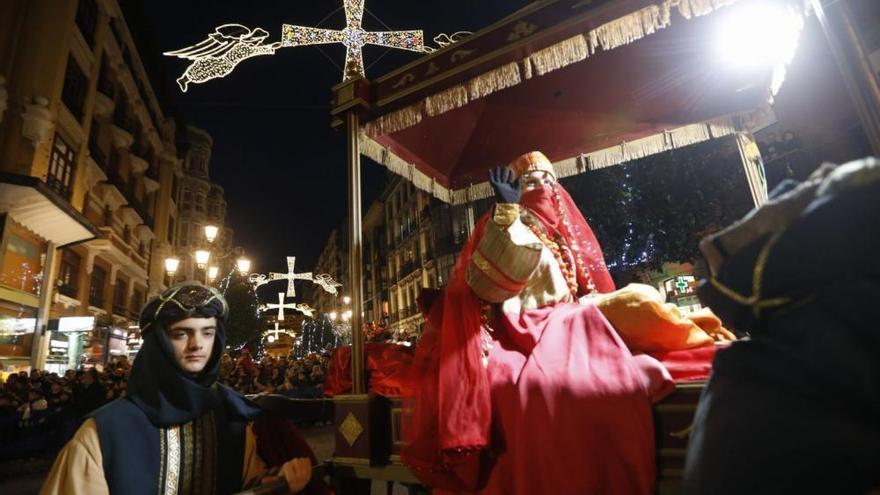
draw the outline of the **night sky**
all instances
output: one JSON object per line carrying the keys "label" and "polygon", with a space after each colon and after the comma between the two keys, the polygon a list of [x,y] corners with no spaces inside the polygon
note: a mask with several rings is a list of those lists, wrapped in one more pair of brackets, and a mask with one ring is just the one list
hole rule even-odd
{"label": "night sky", "polygon": [[[280,40],[282,23],[340,29],[345,22],[342,0],[122,0],[126,18],[139,45],[139,50],[166,113],[208,131],[215,141],[210,169],[211,177],[225,188],[228,205],[227,224],[235,230],[235,244],[243,246],[254,261],[254,271],[285,270],[285,256],[296,255],[298,271],[311,270],[332,228],[344,224],[346,211],[345,146],[344,133],[330,129],[330,88],[341,81],[346,49],[341,44],[281,49],[273,56],[261,56],[244,61],[228,77],[190,86],[188,93],[181,93],[174,80],[187,68],[188,60],[162,56],[161,52],[180,49],[202,41],[219,25],[236,22],[252,28],[261,27],[271,33],[265,44]],[[366,30],[385,30],[384,24],[395,30],[424,29],[427,44],[438,34],[478,30],[531,3],[525,0],[451,0],[439,1],[367,0],[363,25]],[[373,79],[420,56],[415,53],[369,46],[363,51],[367,77]],[[364,158],[362,171],[364,200],[366,205],[376,197],[385,180],[385,169]]]}

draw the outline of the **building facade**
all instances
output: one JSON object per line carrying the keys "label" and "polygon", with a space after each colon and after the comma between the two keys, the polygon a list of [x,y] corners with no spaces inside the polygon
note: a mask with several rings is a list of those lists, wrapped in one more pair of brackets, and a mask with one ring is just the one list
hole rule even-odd
{"label": "building facade", "polygon": [[[182,164],[183,176],[181,181],[178,232],[175,250],[181,261],[175,280],[197,280],[204,281],[206,276],[205,270],[198,268],[192,255],[197,249],[210,248],[212,256],[207,266],[216,266],[221,277],[234,268],[233,230],[226,225],[227,204],[224,195],[224,188],[210,180],[210,163],[213,146],[213,139],[206,131],[192,126],[187,126],[180,134],[177,147]],[[217,239],[209,244],[205,236],[205,228],[208,224],[219,228]]]}
{"label": "building facade", "polygon": [[9,369],[20,365],[70,367],[127,351],[128,330],[136,325],[138,313],[148,296],[164,289],[164,258],[172,252],[177,211],[175,198],[182,171],[175,144],[176,124],[163,113],[116,0],[41,1],[7,0],[0,12],[0,109],[0,162],[3,228],[0,249],[0,360]]}
{"label": "building facade", "polygon": [[[405,340],[420,334],[424,320],[416,305],[422,288],[440,288],[446,285],[460,250],[468,236],[467,208],[449,206],[415,188],[411,183],[390,173],[388,183],[378,199],[367,208],[362,224],[364,282],[364,321],[387,326],[397,340]],[[315,273],[328,273],[345,284],[339,298],[316,288],[312,304],[319,313],[341,315],[349,309],[344,297],[347,292],[348,270],[347,245],[335,229],[330,236],[315,268]]]}

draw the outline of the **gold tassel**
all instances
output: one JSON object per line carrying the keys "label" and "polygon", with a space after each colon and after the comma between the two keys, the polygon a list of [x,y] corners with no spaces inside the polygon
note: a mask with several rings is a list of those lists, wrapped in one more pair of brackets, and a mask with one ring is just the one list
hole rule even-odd
{"label": "gold tassel", "polygon": [[586,38],[581,35],[577,35],[538,51],[529,56],[529,60],[534,70],[539,76],[586,59],[589,55],[589,49]]}
{"label": "gold tassel", "polygon": [[523,68],[523,72],[525,80],[530,80],[533,76],[533,70],[531,62],[529,58],[522,59]]}
{"label": "gold tassel", "polygon": [[517,62],[512,62],[473,78],[468,83],[468,95],[471,100],[475,100],[489,95],[493,93],[522,83],[519,67]]}
{"label": "gold tassel", "polygon": [[668,9],[665,15],[660,6],[653,5],[627,15],[608,22],[590,31],[589,35],[591,50],[593,54],[598,46],[607,51],[636,41],[669,26],[669,20]]}
{"label": "gold tassel", "polygon": [[455,109],[464,106],[468,103],[468,94],[466,88],[462,85],[457,85],[453,87],[436,94],[426,97],[424,101],[426,112],[430,117],[434,117]]}
{"label": "gold tassel", "polygon": [[373,136],[388,135],[405,129],[411,127],[420,123],[423,117],[421,108],[422,104],[417,104],[411,105],[382,116],[366,124],[366,130],[369,136]]}

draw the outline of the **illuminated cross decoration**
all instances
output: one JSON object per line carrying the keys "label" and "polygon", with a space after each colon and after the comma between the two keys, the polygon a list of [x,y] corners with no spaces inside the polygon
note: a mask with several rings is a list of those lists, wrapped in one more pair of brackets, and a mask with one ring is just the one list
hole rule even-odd
{"label": "illuminated cross decoration", "polygon": [[280,333],[286,333],[286,331],[279,329],[279,325],[277,320],[274,325],[274,330],[266,331],[269,337],[268,339],[270,343],[277,341]]}
{"label": "illuminated cross decoration", "polygon": [[295,297],[296,295],[294,282],[297,280],[305,280],[312,281],[312,273],[310,272],[298,274],[294,271],[296,257],[287,257],[288,272],[283,274],[271,272],[269,274],[269,280],[288,280],[287,294],[286,292],[287,297]]}
{"label": "illuminated cross decoration", "polygon": [[365,76],[362,50],[365,44],[370,44],[425,53],[423,32],[419,30],[401,31],[367,32],[362,27],[365,0],[343,0],[346,19],[346,27],[341,30],[324,29],[283,24],[281,46],[288,47],[324,44],[341,43],[347,47],[343,81]]}
{"label": "illuminated cross decoration", "polygon": [[281,321],[285,320],[284,309],[297,309],[297,305],[292,303],[288,304],[285,304],[285,292],[278,292],[279,300],[279,304],[272,304],[270,303],[265,305],[266,309],[278,309],[277,321]]}
{"label": "illuminated cross decoration", "polygon": [[678,290],[680,294],[685,294],[689,286],[689,284],[685,279],[683,276],[678,276],[676,282],[676,287]]}

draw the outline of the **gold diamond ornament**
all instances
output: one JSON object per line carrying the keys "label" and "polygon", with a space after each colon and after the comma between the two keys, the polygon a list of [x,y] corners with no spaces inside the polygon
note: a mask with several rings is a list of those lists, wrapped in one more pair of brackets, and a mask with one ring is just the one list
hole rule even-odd
{"label": "gold diamond ornament", "polygon": [[362,426],[353,414],[350,411],[345,420],[340,425],[339,430],[342,435],[349,444],[352,447],[364,430]]}

